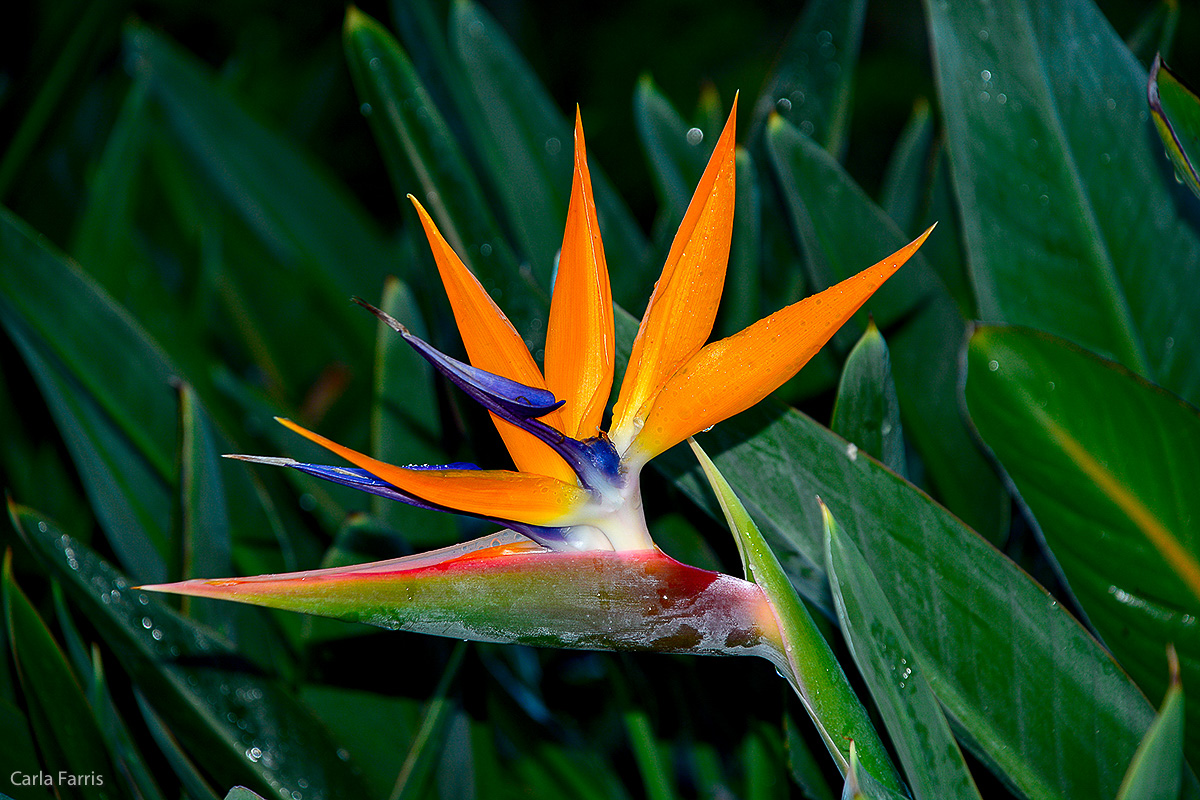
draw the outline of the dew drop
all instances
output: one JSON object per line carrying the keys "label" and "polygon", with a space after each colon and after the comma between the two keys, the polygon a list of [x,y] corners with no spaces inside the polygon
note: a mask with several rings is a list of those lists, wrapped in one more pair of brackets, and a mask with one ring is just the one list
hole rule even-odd
{"label": "dew drop", "polygon": [[994,360],[990,360],[988,363],[988,369],[994,372],[999,369],[999,365],[998,361]]}
{"label": "dew drop", "polygon": [[992,77],[992,74],[989,70],[983,69],[980,74],[981,80],[985,82],[985,83],[990,81]]}
{"label": "dew drop", "polygon": [[370,69],[375,70],[379,70],[382,65],[382,60],[378,57],[371,57],[368,63]]}
{"label": "dew drop", "polygon": [[1106,101],[1106,106],[1110,111],[1116,109],[1117,105],[1115,98],[1108,98]]}
{"label": "dew drop", "polygon": [[545,149],[547,153],[552,156],[558,155],[562,148],[562,142],[556,137],[551,137],[545,141]]}
{"label": "dew drop", "polygon": [[141,621],[142,627],[148,630],[152,628],[153,624],[152,620],[148,617],[143,617]]}
{"label": "dew drop", "polygon": [[686,140],[689,145],[694,146],[701,144],[704,138],[704,134],[702,130],[696,127],[693,127],[688,130],[686,134]]}
{"label": "dew drop", "polygon": [[365,102],[360,105],[360,113],[364,116],[369,116],[373,113],[373,109],[370,103]]}
{"label": "dew drop", "polygon": [[846,449],[847,455],[852,462],[856,461],[858,454],[858,447],[853,443],[849,443]]}
{"label": "dew drop", "polygon": [[977,34],[978,38],[982,41],[988,41],[990,38],[990,34],[989,30],[985,29],[980,29]]}
{"label": "dew drop", "polygon": [[489,257],[492,253],[493,248],[490,244],[486,242],[480,245],[480,252],[481,256],[485,257]]}
{"label": "dew drop", "polygon": [[791,100],[785,97],[783,98],[779,98],[776,102],[776,108],[781,113],[786,113],[791,110],[792,106]]}

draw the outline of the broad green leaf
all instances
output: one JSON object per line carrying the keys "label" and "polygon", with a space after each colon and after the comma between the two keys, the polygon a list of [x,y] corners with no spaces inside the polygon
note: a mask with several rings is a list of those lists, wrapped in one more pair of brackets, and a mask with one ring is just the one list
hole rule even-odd
{"label": "broad green leaf", "polygon": [[[990,463],[985,460],[963,419],[958,398],[958,359],[966,325],[921,252],[916,254],[865,306],[887,334],[905,430],[925,464],[930,482],[947,507],[991,540],[999,540],[1007,530],[1008,499]],[[903,245],[909,240],[827,153],[777,117],[768,128],[768,145],[802,244],[814,271],[815,291],[855,274]],[[832,344],[848,349],[855,333],[866,328],[866,313],[860,311],[855,323],[846,326]],[[941,232],[935,229],[929,238],[936,239]]]}
{"label": "broad green leaf", "polygon": [[[1028,796],[1052,798],[1114,797],[1124,770],[1154,712],[1148,701],[1110,656],[1055,599],[1003,555],[919,491],[872,460],[847,451],[846,442],[799,413],[766,401],[700,435],[721,471],[740,487],[740,497],[804,597],[825,607],[822,526],[817,494],[851,535],[890,601],[952,723],[978,756]],[[685,453],[669,453],[655,460],[695,501],[719,515]]]}
{"label": "broad green leaf", "polygon": [[861,40],[866,4],[865,0],[817,0],[808,4],[784,45],[777,64],[764,89],[755,103],[748,141],[755,142],[764,134],[768,118],[777,112],[804,133],[812,137],[836,157],[840,157],[846,146],[849,128],[851,88]]}
{"label": "broad green leaf", "polygon": [[1156,128],[1179,179],[1196,195],[1200,195],[1200,97],[1184,83],[1156,56],[1152,67],[1148,86],[1150,111]]}
{"label": "broad green leaf", "polygon": [[1184,737],[1184,695],[1179,674],[1179,665],[1173,651],[1168,651],[1168,660],[1170,667],[1169,686],[1157,716],[1142,741],[1130,764],[1116,800],[1172,800],[1179,796],[1182,776]]}
{"label": "broad green leaf", "polygon": [[910,642],[884,592],[852,540],[842,532],[829,511],[822,506],[826,535],[826,557],[834,601],[843,633],[886,726],[916,800],[947,800],[951,798],[980,798],[979,792]]}
{"label": "broad green leaf", "polygon": [[866,331],[847,357],[835,402],[830,428],[900,475],[905,475],[905,456],[899,404],[891,371],[889,350],[876,325],[871,320]]}
{"label": "broad green leaf", "polygon": [[114,798],[118,796],[117,776],[92,709],[64,654],[36,610],[16,583],[12,571],[12,555],[10,550],[3,561],[3,597],[8,640],[30,715],[30,721],[49,774],[56,777],[61,773],[82,777],[79,786],[67,781],[54,785],[65,798]]}
{"label": "broad green leaf", "polygon": [[888,756],[863,707],[849,684],[844,672],[785,573],[780,563],[728,482],[700,447],[693,439],[691,446],[721,507],[739,550],[747,577],[762,587],[779,627],[786,651],[786,676],[803,703],[843,775],[848,769],[850,743],[856,743],[868,770],[886,785],[900,791],[902,785]]}
{"label": "broad green leaf", "polygon": [[940,98],[972,281],[984,322],[1024,325],[1052,332],[1109,357],[1193,402],[1200,398],[1200,293],[1180,290],[1200,279],[1200,239],[1173,193],[1168,168],[1149,127],[1145,96],[1146,74],[1090,0],[1011,0],[955,2],[926,1]]}
{"label": "broad green leaf", "polygon": [[[1195,409],[1117,366],[1046,334],[1019,328],[982,327],[973,334],[968,352],[967,404],[979,432],[1015,483],[1085,614],[1125,668],[1151,697],[1165,691],[1165,644],[1177,643],[1185,683],[1200,682],[1200,646],[1190,632],[1200,611],[1200,529],[1200,501],[1190,487],[1193,475],[1200,474],[1200,418]],[[1200,720],[1200,708],[1193,704],[1188,711],[1194,725]]]}
{"label": "broad green leaf", "polygon": [[154,711],[205,772],[226,786],[244,782],[270,795],[303,790],[328,796],[361,796],[364,789],[349,765],[340,759],[326,732],[281,684],[239,660],[228,646],[147,594],[132,588],[128,580],[85,546],[58,531],[51,523],[29,509],[10,505],[11,518],[27,544],[65,588],[119,660]]}
{"label": "broad green leaf", "polygon": [[[531,262],[536,285],[548,295],[550,261],[561,244],[571,182],[573,129],[528,64],[488,13],[470,0],[454,3],[450,28],[451,45],[463,64],[477,101],[474,113],[466,115],[467,128],[476,134],[476,147],[483,155],[524,254]],[[603,233],[614,302],[629,307],[639,307],[648,293],[654,274],[642,270],[648,256],[647,245],[637,224],[592,158],[590,166],[600,227]]]}

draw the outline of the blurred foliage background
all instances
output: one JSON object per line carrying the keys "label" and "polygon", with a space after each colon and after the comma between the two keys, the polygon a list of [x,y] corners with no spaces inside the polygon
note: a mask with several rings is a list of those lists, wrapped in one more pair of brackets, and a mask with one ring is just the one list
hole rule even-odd
{"label": "blurred foliage background", "polygon": [[[345,53],[341,4],[66,2],[25,4],[9,10],[0,37],[0,201],[25,227],[10,225],[0,256],[10,324],[0,342],[0,479],[25,529],[63,530],[140,581],[172,576],[280,570],[379,558],[484,533],[486,526],[376,505],[338,490],[209,458],[231,450],[303,456],[303,448],[267,425],[271,412],[294,413],[332,437],[397,460],[503,463],[499,441],[479,416],[427,378],[418,392],[394,377],[419,368],[376,338],[374,324],[343,301],[350,293],[385,302],[450,348],[454,336],[410,211],[396,194],[407,174],[373,135]],[[337,623],[194,602],[156,616],[78,599],[99,585],[119,596],[129,584],[88,555],[79,587],[35,557],[6,519],[3,540],[15,549],[5,591],[10,650],[0,673],[0,776],[35,765],[122,776],[103,787],[60,788],[61,796],[221,797],[236,782],[302,800],[312,772],[327,781],[310,794],[328,796],[830,797],[840,783],[787,688],[765,664],[463,645]],[[752,104],[773,75],[802,8],[783,2],[726,4],[673,1],[586,6],[531,2],[481,3],[526,60],[561,115],[581,107],[592,163],[600,165],[652,249],[672,230],[673,194],[636,100],[666,100],[706,133],[741,90],[740,138],[766,172],[763,119]],[[884,0],[867,4],[845,132],[834,154],[869,198],[902,206],[886,178],[924,106],[928,140],[944,138],[925,8],[917,2]],[[895,469],[923,486],[1078,612],[1081,604],[997,478],[992,507],[926,477],[939,468],[919,443]],[[670,554],[698,566],[734,570],[737,553],[676,460],[647,478],[656,538]],[[1200,82],[1200,15],[1193,4],[1104,1],[1098,7],[1147,67],[1168,18],[1176,24],[1170,64],[1186,80]],[[824,423],[830,420],[842,360],[857,336],[848,334],[825,364],[816,363],[779,396]],[[1035,796],[1041,779],[991,764],[986,743],[968,756],[984,796]],[[1157,632],[1118,656],[1157,706],[1167,681]],[[819,545],[787,562],[802,595],[834,620]],[[364,2],[360,9],[394,30],[424,12],[444,28],[451,5]],[[790,255],[748,304],[754,319],[803,287],[782,276]],[[904,230],[937,207],[936,155],[915,156],[923,187]],[[1125,761],[1077,784],[1062,775],[1048,797],[1121,779]],[[927,258],[952,263],[961,243],[952,211],[943,241]],[[503,191],[478,146],[469,156],[490,199]],[[454,82],[417,63],[443,111]],[[795,520],[755,497],[767,535]],[[115,305],[75,278],[57,252],[75,257]],[[661,258],[628,280],[643,303]],[[88,478],[88,463],[118,465],[115,483]],[[685,156],[674,163],[690,194],[699,167]],[[764,188],[765,218],[795,207]],[[464,143],[474,134],[462,117],[449,112],[449,128]],[[15,796],[45,797],[45,788],[0,785]],[[144,76],[147,62],[171,83],[166,93]],[[513,319],[536,323],[536,310],[505,305]],[[212,72],[193,88],[191,56]],[[117,334],[131,317],[149,336]],[[214,679],[204,668],[215,662],[236,678]],[[1122,734],[1140,738],[1147,709]],[[253,180],[271,174],[295,179],[264,187]],[[167,391],[176,369],[192,382]],[[197,545],[217,529],[224,546]],[[409,54],[436,58],[437,43]],[[953,299],[974,312],[966,288]],[[751,482],[753,461],[736,476]]]}

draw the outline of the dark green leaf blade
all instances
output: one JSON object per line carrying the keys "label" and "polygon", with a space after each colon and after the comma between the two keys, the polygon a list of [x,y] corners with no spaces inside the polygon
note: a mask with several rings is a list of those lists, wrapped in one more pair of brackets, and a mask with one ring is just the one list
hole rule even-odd
{"label": "dark green leaf blade", "polygon": [[765,126],[771,114],[778,113],[838,158],[845,149],[849,127],[851,89],[861,41],[866,4],[865,0],[817,0],[808,4],[784,45],[777,66],[754,105],[753,120],[747,141],[756,142],[765,132]]}
{"label": "dark green leaf blade", "polygon": [[[986,763],[1031,797],[1068,798],[1114,796],[1124,769],[1155,712],[1140,691],[1098,643],[1047,592],[1003,555],[916,489],[874,461],[852,455],[843,440],[801,414],[767,401],[701,435],[721,471],[741,488],[741,498],[803,596],[825,606],[821,516],[815,497],[819,495],[850,533],[890,600],[952,722]],[[669,453],[655,460],[697,502],[718,514],[684,455]],[[1098,728],[1107,732],[1099,740],[1091,733]]]}
{"label": "dark green leaf blade", "polygon": [[1182,776],[1184,737],[1184,695],[1180,679],[1178,661],[1173,651],[1167,651],[1170,670],[1168,689],[1156,718],[1144,737],[1130,765],[1116,800],[1172,800],[1179,796]]}
{"label": "dark green leaf blade", "polygon": [[[1200,682],[1200,647],[1188,632],[1200,610],[1200,534],[1194,522],[1200,518],[1200,501],[1190,487],[1191,477],[1200,473],[1200,414],[1178,399],[1134,377],[1121,368],[1046,334],[1019,328],[982,327],[972,337],[968,352],[967,404],[979,432],[1009,473],[1088,618],[1135,680],[1152,696],[1165,690],[1164,646],[1176,641],[1186,682]],[[1193,704],[1188,711],[1193,723],[1200,718],[1200,709]]]}
{"label": "dark green leaf blade", "polygon": [[[549,264],[541,263],[560,248],[571,180],[573,130],[541,82],[493,18],[476,3],[465,0],[454,4],[450,35],[452,45],[465,68],[478,105],[467,116],[468,129],[476,134],[476,149],[483,154],[527,258],[531,260],[536,285],[549,294]],[[642,269],[648,258],[648,246],[634,218],[592,159],[589,166],[608,264],[621,266],[610,273],[614,302],[627,307],[639,307],[647,296],[654,276]]]}
{"label": "dark green leaf blade", "polygon": [[[897,391],[906,433],[927,467],[929,481],[946,506],[990,540],[997,541],[1006,533],[1008,499],[990,463],[985,460],[961,413],[958,395],[958,355],[967,326],[920,251],[876,293],[865,306],[888,336]],[[890,218],[870,200],[854,180],[825,151],[777,116],[768,127],[768,148],[781,183],[793,222],[814,273],[816,291],[851,276],[909,241]],[[862,312],[832,342],[848,350],[855,331],[865,330],[866,314]],[[936,239],[941,233],[935,229],[929,239]]]}
{"label": "dark green leaf blade", "polygon": [[18,532],[91,621],[158,714],[204,770],[225,785],[247,783],[274,797],[283,790],[315,793],[333,797],[364,795],[360,777],[338,755],[326,732],[281,684],[239,660],[227,645],[145,593],[133,589],[127,579],[83,545],[58,531],[51,523],[29,509],[11,504],[9,510]]}
{"label": "dark green leaf blade", "polygon": [[10,550],[3,561],[3,595],[8,640],[29,710],[31,723],[50,775],[56,778],[61,775],[80,776],[79,786],[68,780],[53,785],[67,798],[116,798],[118,790],[117,778],[94,713],[65,656],[42,619],[16,582],[12,572],[12,554]]}
{"label": "dark green leaf blade", "polygon": [[1199,293],[1179,290],[1200,280],[1200,239],[1173,194],[1168,168],[1148,127],[1144,71],[1090,0],[973,2],[951,3],[927,0],[939,91],[972,279],[984,321],[1032,326],[1059,335],[1116,360],[1194,402],[1200,397]]}
{"label": "dark green leaf blade", "polygon": [[1175,168],[1177,177],[1195,194],[1200,198],[1200,97],[1169,70],[1160,57],[1156,56],[1150,74],[1148,89],[1149,106],[1156,129]]}
{"label": "dark green leaf blade", "polygon": [[847,357],[834,406],[830,428],[900,475],[905,475],[904,447],[899,404],[891,371],[889,352],[885,340],[872,320],[866,331]]}
{"label": "dark green leaf blade", "polygon": [[826,557],[834,599],[844,636],[883,719],[907,776],[908,784],[916,800],[939,800],[943,798],[977,798],[981,797],[908,638],[879,583],[851,538],[842,533],[831,515],[822,507],[826,529]]}

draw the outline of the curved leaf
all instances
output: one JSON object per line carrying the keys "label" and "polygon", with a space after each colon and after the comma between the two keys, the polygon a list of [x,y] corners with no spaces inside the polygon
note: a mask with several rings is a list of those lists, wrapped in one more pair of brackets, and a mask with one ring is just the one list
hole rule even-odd
{"label": "curved leaf", "polygon": [[1054,333],[1107,356],[1193,402],[1200,398],[1200,293],[1178,290],[1200,282],[1200,239],[1172,193],[1170,171],[1150,127],[1145,98],[1146,74],[1090,0],[971,0],[964,2],[927,1],[938,86],[971,274],[982,317],[987,322],[1027,325]]}
{"label": "curved leaf", "polygon": [[[1016,485],[1088,618],[1135,680],[1152,696],[1165,690],[1164,644],[1177,643],[1185,681],[1200,683],[1200,646],[1193,633],[1200,610],[1200,501],[1193,489],[1194,476],[1200,474],[1200,416],[1193,408],[1122,369],[1051,336],[1025,329],[982,327],[972,337],[968,352],[967,402],[975,424]],[[1200,718],[1200,707],[1188,709],[1194,725]]]}

